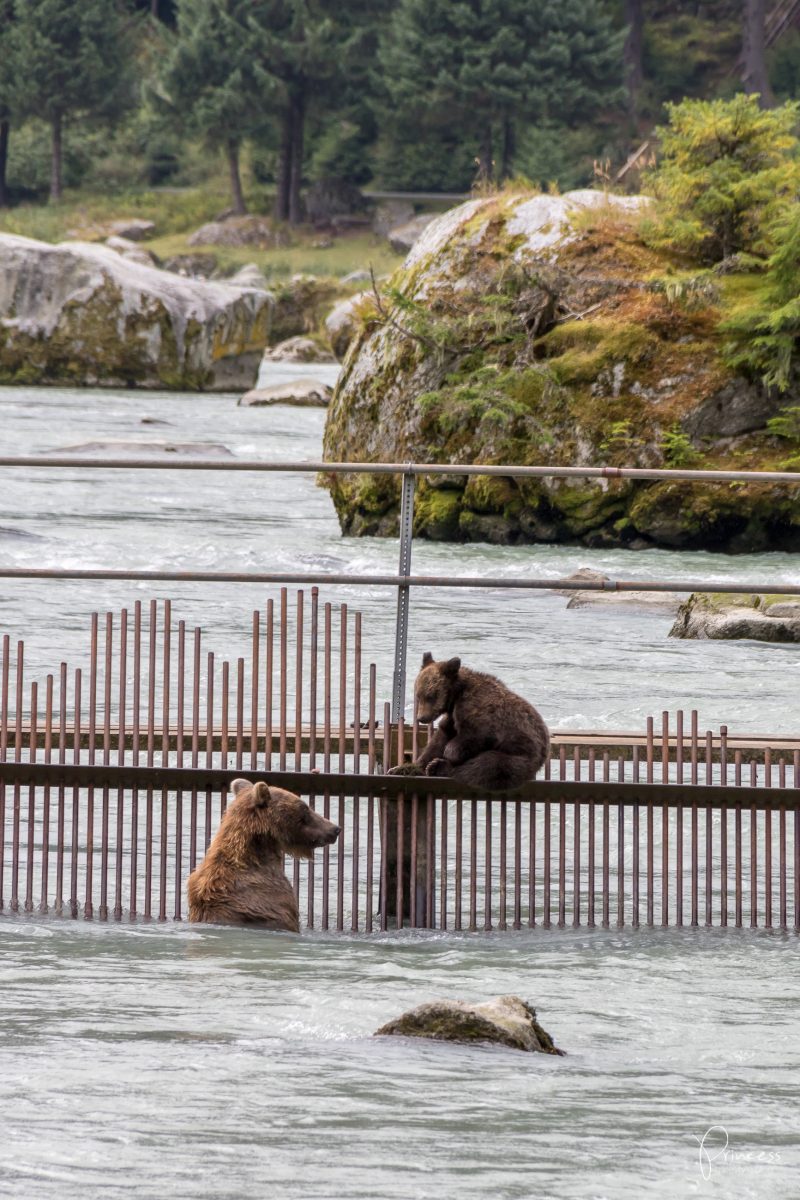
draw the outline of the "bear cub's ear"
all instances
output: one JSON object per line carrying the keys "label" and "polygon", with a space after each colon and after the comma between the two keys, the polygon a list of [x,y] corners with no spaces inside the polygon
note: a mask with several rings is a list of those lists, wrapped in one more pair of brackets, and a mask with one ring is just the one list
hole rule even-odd
{"label": "bear cub's ear", "polygon": [[244,790],[252,786],[249,780],[238,778],[231,783],[231,789],[234,795],[235,796]]}
{"label": "bear cub's ear", "polygon": [[434,659],[432,654],[429,650],[423,653],[422,666],[425,667],[433,663]]}
{"label": "bear cub's ear", "polygon": [[445,663],[442,669],[445,676],[450,677],[456,676],[461,666],[461,659],[458,657],[453,657]]}
{"label": "bear cub's ear", "polygon": [[259,781],[255,786],[253,790],[253,803],[254,807],[263,807],[267,806],[271,798],[269,787],[265,782]]}

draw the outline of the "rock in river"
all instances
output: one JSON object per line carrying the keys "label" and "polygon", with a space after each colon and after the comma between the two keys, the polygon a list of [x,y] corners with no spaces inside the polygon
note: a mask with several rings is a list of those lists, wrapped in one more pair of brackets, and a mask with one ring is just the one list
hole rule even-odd
{"label": "rock in river", "polygon": [[298,378],[291,381],[277,384],[268,387],[252,389],[239,399],[239,406],[261,406],[288,405],[298,407],[327,407],[333,389],[317,380],[308,378]]}
{"label": "rock in river", "polygon": [[537,1022],[535,1009],[517,996],[507,995],[479,1004],[471,1004],[457,1000],[438,1000],[420,1005],[386,1024],[376,1031],[376,1035],[393,1035],[465,1043],[489,1043],[523,1051],[560,1055],[564,1053],[555,1046],[550,1036]]}
{"label": "rock in river", "polygon": [[[453,476],[418,478],[414,510],[414,534],[431,540],[517,544],[541,542],[643,548],[650,546],[735,552],[800,548],[800,505],[791,482],[721,486],[717,481],[607,477],[457,477],[457,464],[666,468],[689,464],[711,469],[776,468],[788,453],[771,427],[774,417],[798,404],[800,377],[784,394],[738,372],[728,361],[726,325],[733,301],[758,285],[752,274],[708,288],[695,303],[676,302],[667,281],[676,268],[668,254],[648,244],[642,219],[649,202],[643,197],[609,195],[587,189],[554,196],[520,191],[473,199],[432,220],[378,298],[349,301],[329,315],[328,332],[335,354],[347,357],[326,421],[324,456],[333,461],[433,462],[453,465]],[[365,536],[397,536],[400,480],[336,475],[327,479],[344,533]]]}
{"label": "rock in river", "polygon": [[800,596],[784,595],[734,595],[722,593],[703,594],[695,593],[681,606],[669,636],[683,639],[754,640],[776,643],[800,643]]}
{"label": "rock in river", "polygon": [[268,335],[272,309],[272,298],[262,291],[190,279],[133,262],[105,246],[82,243],[52,245],[8,234],[0,234],[0,383],[120,386],[190,390],[241,390],[253,384]]}

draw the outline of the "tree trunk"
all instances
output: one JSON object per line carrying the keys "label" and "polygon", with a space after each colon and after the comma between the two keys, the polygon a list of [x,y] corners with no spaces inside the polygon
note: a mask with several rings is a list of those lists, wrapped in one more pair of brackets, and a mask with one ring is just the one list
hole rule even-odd
{"label": "tree trunk", "polygon": [[479,152],[478,160],[479,182],[484,183],[490,183],[494,178],[493,144],[491,124],[485,129]]}
{"label": "tree trunk", "polygon": [[278,221],[286,221],[289,217],[289,202],[292,156],[292,112],[291,103],[287,101],[282,117],[281,139],[280,144],[276,185],[275,216]]}
{"label": "tree trunk", "polygon": [[643,31],[644,25],[643,0],[625,0],[625,21],[627,32],[623,53],[624,59],[629,111],[632,117],[636,116],[638,109],[638,101],[643,79]]}
{"label": "tree trunk", "polygon": [[52,135],[50,202],[59,202],[62,197],[62,118],[60,113],[53,117],[51,125]]}
{"label": "tree trunk", "polygon": [[511,177],[513,162],[515,150],[515,129],[512,117],[506,116],[503,121],[503,134],[502,153],[500,177],[502,181]]}
{"label": "tree trunk", "polygon": [[239,164],[239,145],[233,141],[229,141],[226,146],[226,152],[228,161],[230,181],[234,212],[238,215],[246,215],[247,209],[242,187]]}
{"label": "tree trunk", "polygon": [[290,189],[289,194],[289,222],[293,225],[301,224],[303,217],[301,191],[304,151],[305,108],[306,104],[304,91],[300,91],[293,96],[292,105]]}
{"label": "tree trunk", "polygon": [[766,65],[765,52],[765,15],[766,0],[745,0],[744,9],[742,67],[742,81],[745,91],[749,94],[759,93],[761,107],[765,108],[774,106],[774,97],[769,82]]}
{"label": "tree trunk", "polygon": [[7,172],[8,147],[10,128],[10,123],[6,118],[0,121],[0,208],[5,207],[8,202],[6,173]]}

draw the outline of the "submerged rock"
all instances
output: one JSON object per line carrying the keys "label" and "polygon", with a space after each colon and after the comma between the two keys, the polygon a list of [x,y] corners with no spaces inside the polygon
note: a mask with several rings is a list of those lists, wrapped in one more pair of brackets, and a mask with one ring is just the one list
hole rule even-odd
{"label": "submerged rock", "polygon": [[244,407],[257,406],[288,405],[298,407],[325,407],[329,404],[333,389],[317,380],[308,378],[298,378],[294,380],[266,387],[253,389],[242,396],[238,403]]}
{"label": "submerged rock", "polygon": [[[766,424],[783,408],[798,403],[798,389],[779,395],[725,366],[722,285],[715,283],[684,304],[669,286],[675,263],[643,241],[638,215],[649,202],[585,189],[561,195],[502,194],[470,200],[429,223],[378,303],[350,302],[329,317],[329,336],[338,356],[350,347],[326,423],[325,456],[335,461],[405,461],[451,463],[463,463],[663,467],[779,467],[792,448],[772,435]],[[725,550],[800,549],[800,507],[791,484],[721,486],[717,483],[613,478],[473,478],[457,483],[420,478],[415,499],[415,534],[436,540],[516,543],[545,542],[639,548],[654,546]],[[344,533],[393,536],[397,528],[400,488],[397,479],[335,476],[327,480]]]}
{"label": "submerged rock", "polygon": [[753,640],[775,643],[800,643],[800,596],[782,595],[734,595],[723,593],[694,593],[682,604],[669,636],[682,639]]}
{"label": "submerged rock", "polygon": [[421,1005],[386,1024],[376,1031],[376,1036],[393,1035],[472,1044],[477,1043],[495,1044],[522,1051],[561,1055],[565,1053],[555,1046],[550,1036],[537,1022],[535,1010],[517,996],[501,996],[481,1004],[471,1004],[456,1000],[439,1000]]}
{"label": "submerged rock", "polygon": [[[676,613],[685,598],[681,593],[666,592],[597,590],[571,589],[566,587],[553,589],[556,594],[565,595],[568,599],[567,609],[571,609],[597,606],[649,608],[648,609]],[[589,568],[581,568],[566,579],[581,582],[605,583],[610,581],[610,577]]]}
{"label": "submerged rock", "polygon": [[[211,443],[185,443],[162,441],[145,441],[109,440],[88,442],[49,450],[43,453],[51,455],[62,455],[89,456],[95,454],[106,454],[112,457],[123,457],[127,456],[146,457],[150,455],[167,454],[191,457],[203,457],[216,458],[222,456],[234,457],[233,452],[224,445]],[[162,424],[167,422],[156,422]]]}
{"label": "submerged rock", "polygon": [[130,260],[105,246],[81,243],[48,244],[8,234],[0,234],[0,383],[127,386],[189,390],[239,390],[253,383],[270,328],[272,300],[263,292],[188,279]]}

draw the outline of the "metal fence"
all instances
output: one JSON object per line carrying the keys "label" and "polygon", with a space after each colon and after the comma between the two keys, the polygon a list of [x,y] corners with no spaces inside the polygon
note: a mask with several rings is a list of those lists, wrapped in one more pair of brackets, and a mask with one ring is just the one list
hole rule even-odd
{"label": "metal fence", "polygon": [[0,674],[0,909],[102,919],[182,919],[186,877],[203,855],[226,804],[230,782],[239,773],[292,789],[342,826],[339,841],[309,862],[287,866],[308,928],[366,933],[400,927],[466,930],[539,926],[728,925],[796,930],[800,924],[800,739],[739,738],[699,728],[696,713],[663,714],[638,734],[556,734],[543,778],[509,794],[476,794],[448,780],[385,776],[384,771],[420,749],[428,730],[391,721],[390,705],[380,699],[375,666],[364,661],[361,613],[320,600],[318,590],[291,596],[286,588],[253,615],[249,643],[238,659],[219,659],[198,630],[174,619],[169,600],[91,618],[88,673],[64,663],[41,683],[25,679],[24,644],[3,640]]}

